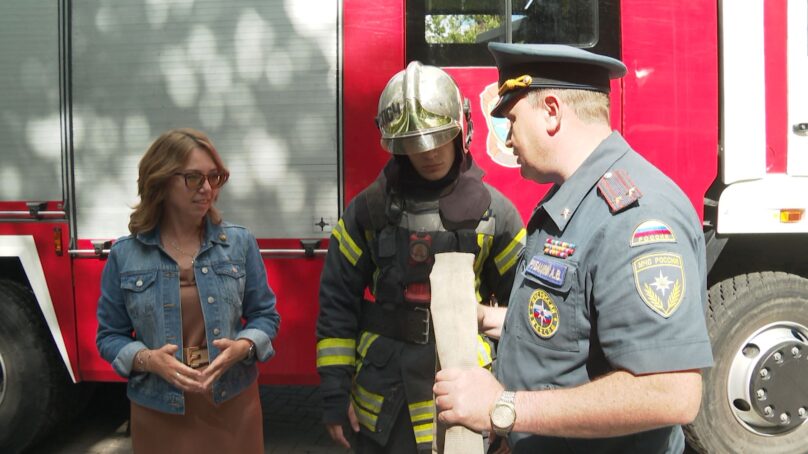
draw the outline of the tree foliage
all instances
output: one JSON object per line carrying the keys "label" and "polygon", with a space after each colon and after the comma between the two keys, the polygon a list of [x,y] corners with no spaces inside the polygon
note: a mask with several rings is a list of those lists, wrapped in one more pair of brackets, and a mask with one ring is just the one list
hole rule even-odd
{"label": "tree foliage", "polygon": [[496,15],[459,15],[426,15],[426,38],[427,42],[435,44],[444,43],[476,43],[478,34],[497,28],[501,26],[501,17]]}

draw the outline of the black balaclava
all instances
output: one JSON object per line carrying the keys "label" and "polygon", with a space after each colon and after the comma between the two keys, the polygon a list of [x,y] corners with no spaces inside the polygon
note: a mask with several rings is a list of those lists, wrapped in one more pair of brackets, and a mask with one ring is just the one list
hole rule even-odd
{"label": "black balaclava", "polygon": [[470,223],[476,224],[484,215],[491,202],[491,195],[482,183],[483,171],[474,163],[470,154],[463,151],[461,140],[459,136],[455,140],[455,158],[452,166],[447,175],[436,181],[427,180],[420,176],[406,155],[394,155],[384,169],[389,192],[397,193],[406,198],[420,199],[439,198],[441,215],[447,228],[452,229],[466,226]]}

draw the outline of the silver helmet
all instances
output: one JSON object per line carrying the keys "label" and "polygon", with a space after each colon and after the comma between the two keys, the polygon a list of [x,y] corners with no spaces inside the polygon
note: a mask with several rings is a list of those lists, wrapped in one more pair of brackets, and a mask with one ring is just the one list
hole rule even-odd
{"label": "silver helmet", "polygon": [[392,77],[380,96],[376,123],[381,133],[381,146],[393,154],[416,154],[437,148],[453,140],[460,134],[464,150],[467,150],[471,137],[470,103],[463,98],[453,78],[439,68],[413,61],[403,70]]}

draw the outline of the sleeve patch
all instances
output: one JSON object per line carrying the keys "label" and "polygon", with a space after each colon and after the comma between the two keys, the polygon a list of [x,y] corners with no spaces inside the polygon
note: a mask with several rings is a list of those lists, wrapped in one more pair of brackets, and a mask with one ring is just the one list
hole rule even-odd
{"label": "sleeve patch", "polygon": [[635,228],[630,239],[630,246],[633,247],[656,243],[675,243],[676,239],[672,229],[666,224],[658,220],[653,219],[644,221]]}
{"label": "sleeve patch", "polygon": [[610,212],[615,213],[621,211],[643,196],[641,192],[636,186],[625,171],[621,170],[613,170],[605,173],[597,185],[599,192],[610,207]]}
{"label": "sleeve patch", "polygon": [[664,318],[668,318],[679,308],[685,293],[685,277],[682,257],[678,254],[667,252],[662,252],[643,255],[633,260],[632,265],[636,289],[643,302],[652,310]]}

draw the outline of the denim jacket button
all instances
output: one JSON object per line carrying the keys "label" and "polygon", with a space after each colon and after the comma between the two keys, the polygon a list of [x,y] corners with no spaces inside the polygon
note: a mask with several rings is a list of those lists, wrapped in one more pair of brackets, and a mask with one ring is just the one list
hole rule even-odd
{"label": "denim jacket button", "polygon": [[213,334],[217,336],[220,334],[220,329],[218,328],[214,328],[213,330]]}
{"label": "denim jacket button", "polygon": [[208,272],[208,268],[203,266],[201,270],[203,274],[207,274]]}
{"label": "denim jacket button", "polygon": [[137,288],[138,287],[142,287],[143,283],[143,281],[139,279],[136,283]]}
{"label": "denim jacket button", "polygon": [[210,295],[207,299],[207,301],[210,305],[211,304],[215,302],[215,298],[211,296]]}

